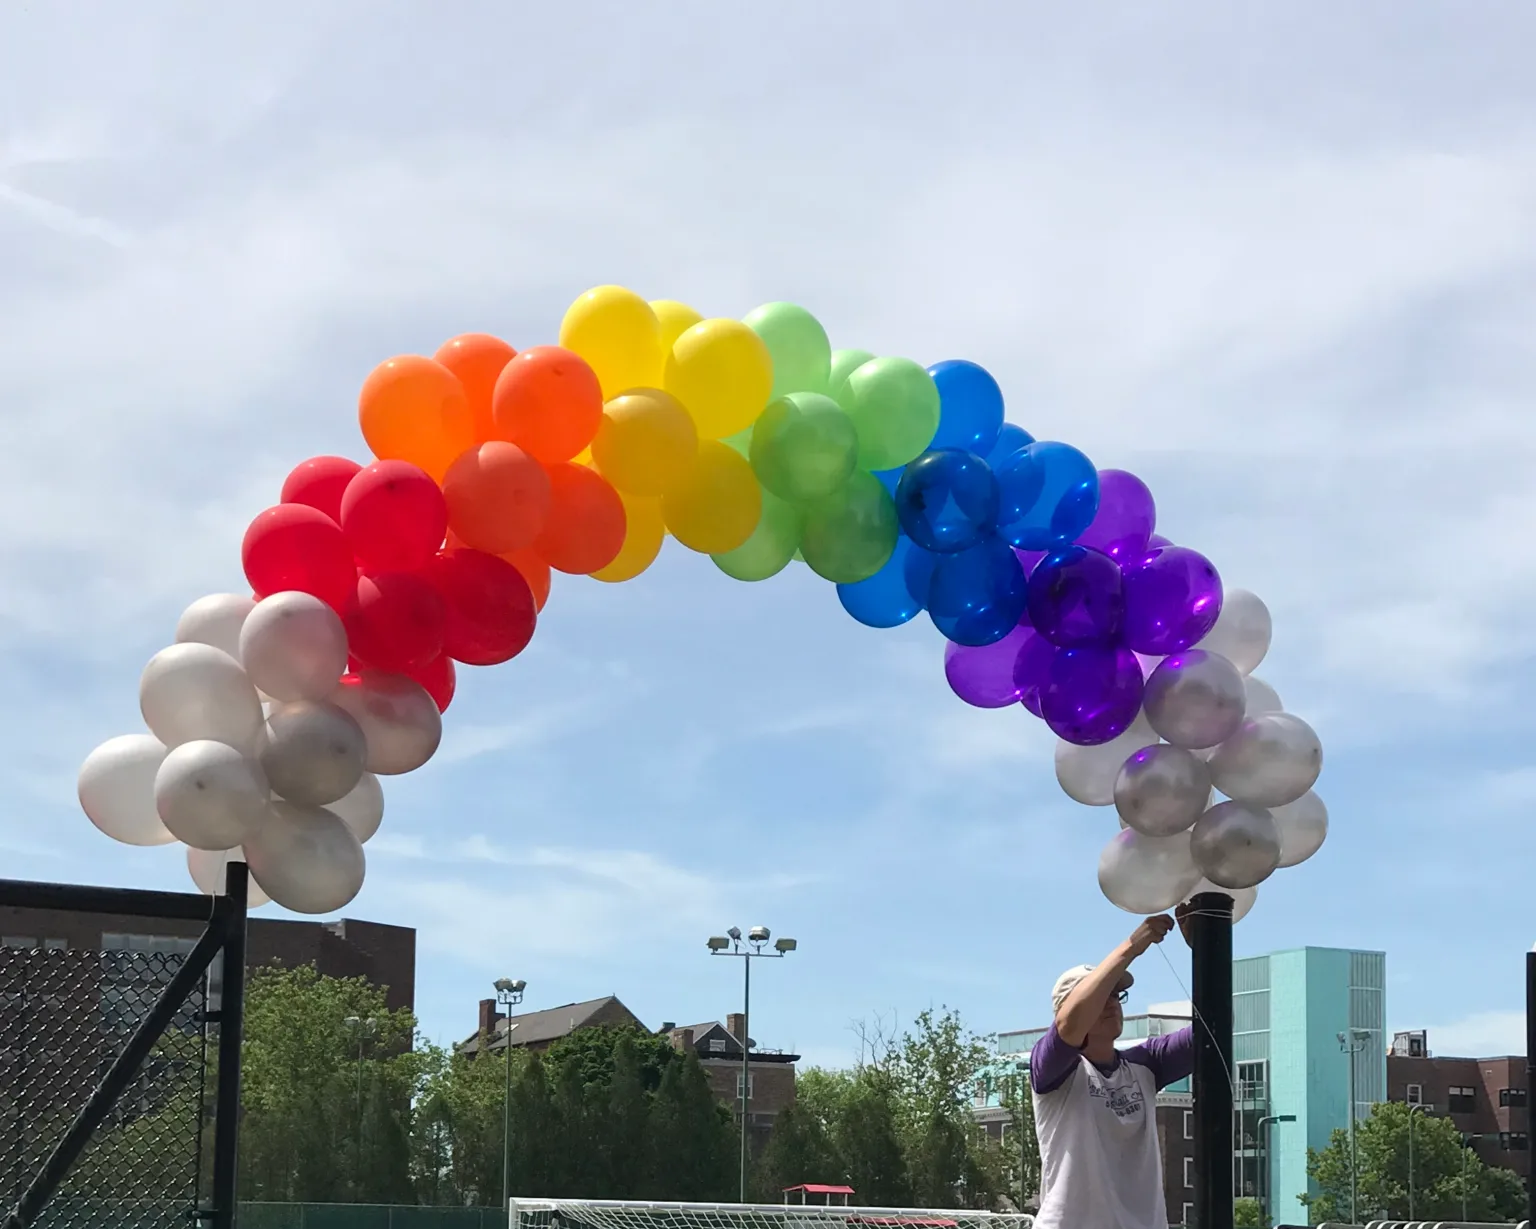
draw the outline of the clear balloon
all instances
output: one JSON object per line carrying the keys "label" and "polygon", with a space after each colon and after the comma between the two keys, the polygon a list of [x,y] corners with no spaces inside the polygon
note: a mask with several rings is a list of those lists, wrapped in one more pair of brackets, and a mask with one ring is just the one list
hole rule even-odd
{"label": "clear balloon", "polygon": [[899,532],[894,503],[885,488],[873,475],[857,470],[840,492],[806,506],[800,548],[804,560],[815,573],[835,583],[856,583],[876,574],[892,558]]}
{"label": "clear balloon", "polygon": [[945,649],[945,674],[952,691],[967,704],[982,708],[1001,708],[1020,701],[1020,686],[1015,677],[1015,668],[1021,649],[1037,633],[1026,623],[1017,626],[1002,639],[986,646],[966,646],[949,642]]}
{"label": "clear balloon", "polygon": [[380,775],[398,775],[411,772],[428,762],[442,741],[442,716],[429,693],[416,682],[403,676],[368,671],[344,676],[330,701],[351,715],[361,727],[367,744],[366,769]]}
{"label": "clear balloon", "polygon": [[362,845],[341,819],[325,809],[278,801],[273,803],[266,818],[242,847],[253,877],[274,902],[297,913],[312,914],[330,913],[347,905],[361,889],[367,865]]}
{"label": "clear balloon", "polygon": [[178,643],[192,642],[210,645],[238,658],[241,630],[245,620],[256,604],[250,596],[235,594],[212,594],[199,599],[186,608],[177,624],[175,639]]}
{"label": "clear balloon", "polygon": [[246,617],[237,642],[237,654],[252,684],[269,697],[284,702],[305,699],[322,699],[330,694],[346,668],[349,641],[341,619],[330,605],[311,595],[290,590],[261,600]]}
{"label": "clear balloon", "polygon": [[287,801],[309,806],[322,806],[345,797],[362,777],[367,750],[363,729],[354,717],[333,704],[310,701],[300,701],[276,707],[267,722],[267,742],[261,753],[261,767],[274,792]]}
{"label": "clear balloon", "polygon": [[1212,790],[1207,765],[1187,750],[1166,743],[1141,748],[1126,759],[1118,774],[1114,788],[1114,802],[1119,816],[1127,826],[1148,836],[1163,837],[1190,829],[1205,810]]}
{"label": "clear balloon", "polygon": [[1048,726],[1060,737],[1083,746],[1109,742],[1132,726],[1141,709],[1144,684],[1138,660],[1128,648],[1091,647],[1059,650],[1051,664],[1048,681],[1041,694],[1041,713]]}
{"label": "clear balloon", "polygon": [[900,537],[889,560],[873,575],[861,581],[837,586],[839,600],[847,613],[859,622],[871,627],[890,628],[906,624],[923,610],[923,604],[913,597],[906,578],[907,557],[916,549],[907,537]]}
{"label": "clear balloon", "polygon": [[180,643],[161,651],[147,663],[140,680],[140,708],[149,730],[168,748],[197,739],[212,739],[243,750],[253,749],[264,720],[256,690],[238,661],[221,650],[199,643]]}
{"label": "clear balloon", "polygon": [[385,806],[382,784],[374,773],[364,772],[358,782],[348,794],[325,807],[340,819],[364,845],[378,830],[381,825]]}
{"label": "clear balloon", "polygon": [[801,505],[836,494],[848,481],[856,467],[859,450],[858,434],[850,417],[834,399],[816,392],[794,392],[768,404],[752,429],[749,456],[752,468],[765,490],[789,502]]}
{"label": "clear balloon", "polygon": [[[186,857],[189,874],[194,884],[202,893],[213,896],[226,894],[226,867],[233,862],[246,862],[243,849],[236,848],[220,851],[210,851],[188,847]],[[247,906],[250,910],[270,903],[270,898],[249,875],[247,881]]]}
{"label": "clear balloon", "polygon": [[762,339],[772,359],[773,381],[770,397],[775,399],[797,392],[824,392],[829,386],[831,347],[825,330],[816,317],[804,308],[788,302],[775,302],[756,307],[743,318],[743,322]]}
{"label": "clear balloon", "polygon": [[1319,738],[1308,724],[1289,713],[1267,713],[1244,720],[1235,733],[1221,744],[1209,762],[1213,783],[1218,790],[1230,798],[1257,807],[1278,807],[1295,801],[1312,788],[1321,772],[1322,750]]}
{"label": "clear balloon", "polygon": [[1127,759],[1141,749],[1157,744],[1157,735],[1143,717],[1139,717],[1122,734],[1104,744],[1084,746],[1062,740],[1056,745],[1054,761],[1057,780],[1064,792],[1075,801],[1090,806],[1109,806],[1115,802],[1115,787],[1121,768]]}
{"label": "clear balloon", "polygon": [[1327,837],[1329,822],[1327,809],[1322,799],[1315,792],[1309,791],[1293,802],[1276,807],[1271,810],[1280,839],[1280,868],[1295,866],[1307,860],[1320,849]]}
{"label": "clear balloon", "polygon": [[1130,829],[1124,829],[1106,845],[1100,856],[1098,878],[1102,892],[1109,901],[1126,912],[1145,916],[1163,913],[1175,907],[1202,877],[1192,857],[1190,834],[1181,833],[1166,837],[1149,837]]}
{"label": "clear balloon", "polygon": [[1120,567],[1107,555],[1095,549],[1072,544],[1049,554],[1031,571],[1028,582],[1029,619],[1042,636],[1062,648],[1074,648],[1114,644],[1124,617],[1124,597]]}
{"label": "clear balloon", "polygon": [[1125,563],[1125,641],[1134,651],[1150,654],[1175,653],[1199,643],[1211,630],[1220,615],[1223,593],[1221,581],[1213,565],[1203,556],[1185,547],[1166,547],[1147,551],[1139,559]]}
{"label": "clear balloon", "polygon": [[[1018,625],[1027,608],[1027,585],[1022,569],[1012,550],[1000,538],[990,537],[970,549],[953,554],[938,556],[922,553],[935,561],[926,588],[926,606],[936,627],[952,642],[973,646],[987,645],[1002,639]],[[918,552],[909,557],[907,577],[910,587],[914,579],[913,561]]]}
{"label": "clear balloon", "polygon": [[1248,590],[1235,589],[1226,591],[1217,621],[1197,647],[1226,656],[1242,674],[1249,674],[1262,662],[1270,646],[1273,627],[1270,612],[1262,600]]}
{"label": "clear balloon", "polygon": [[1183,903],[1190,904],[1200,895],[1213,893],[1227,896],[1232,902],[1232,921],[1234,925],[1243,919],[1251,910],[1257,898],[1258,891],[1256,886],[1246,888],[1232,889],[1217,886],[1206,879],[1202,878]]}
{"label": "clear balloon", "polygon": [[1004,399],[998,383],[984,367],[965,360],[946,360],[929,367],[928,371],[939,393],[941,410],[938,430],[930,446],[934,449],[957,449],[985,457],[997,445],[1004,420]]}
{"label": "clear balloon", "polygon": [[895,492],[895,504],[902,529],[919,546],[934,553],[949,554],[974,547],[992,532],[998,516],[998,485],[989,467],[978,455],[954,449],[929,450],[905,467]]}
{"label": "clear balloon", "polygon": [[1130,563],[1144,555],[1156,521],[1155,503],[1150,491],[1140,479],[1129,472],[1117,470],[1100,470],[1099,475],[1099,501],[1097,513],[1089,526],[1076,540],[1078,544],[1100,550],[1120,564]]}
{"label": "clear balloon", "polygon": [[258,762],[227,744],[197,739],[169,750],[154,779],[155,807],[168,832],[188,846],[213,852],[239,845],[266,814],[272,792]]}
{"label": "clear balloon", "polygon": [[1253,887],[1267,879],[1279,865],[1280,851],[1279,837],[1273,817],[1267,809],[1230,800],[1213,806],[1202,815],[1191,830],[1191,851],[1202,874],[1218,887],[1234,889]]}
{"label": "clear balloon", "polygon": [[78,773],[77,792],[82,808],[95,827],[113,839],[129,845],[152,846],[167,844],[176,839],[160,819],[155,800],[155,778],[168,750],[159,740],[148,734],[115,736],[94,749],[84,761]]}
{"label": "clear balloon", "polygon": [[1245,701],[1244,716],[1256,716],[1264,713],[1284,711],[1284,706],[1276,690],[1271,685],[1251,675],[1244,679]]}
{"label": "clear balloon", "polygon": [[1048,551],[1075,541],[1090,525],[1099,508],[1098,472],[1086,456],[1068,445],[1048,441],[1033,443],[999,463],[995,470],[1000,490],[999,532],[1016,548]]}
{"label": "clear balloon", "polygon": [[870,360],[854,370],[848,378],[845,396],[838,398],[853,419],[860,445],[858,464],[865,470],[876,471],[905,465],[930,447],[940,422],[940,397],[931,375],[917,363],[903,358],[882,357]]}
{"label": "clear balloon", "polygon": [[1242,678],[1227,659],[1198,649],[1166,656],[1147,678],[1144,701],[1148,718],[1161,737],[1175,745],[1191,749],[1215,747],[1236,732],[1242,721],[1246,698]]}

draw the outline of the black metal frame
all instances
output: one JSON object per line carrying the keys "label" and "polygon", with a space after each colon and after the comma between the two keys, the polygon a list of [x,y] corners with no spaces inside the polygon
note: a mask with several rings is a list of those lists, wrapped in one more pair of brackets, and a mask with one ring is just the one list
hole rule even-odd
{"label": "black metal frame", "polygon": [[[1527,1114],[1528,1132],[1532,1134],[1529,1125],[1536,1110],[1536,950],[1527,951],[1525,964],[1526,982],[1526,1036]],[[1531,1145],[1528,1139],[1527,1166],[1528,1222],[1536,1227],[1536,1145]]]}
{"label": "black metal frame", "polygon": [[3,1229],[26,1229],[35,1222],[185,1002],[222,952],[222,1000],[218,1011],[206,1013],[219,1027],[211,1206],[194,1212],[196,1219],[216,1229],[234,1229],[237,1210],[236,1185],[244,1003],[248,870],[244,862],[230,862],[226,869],[226,894],[217,896],[0,879],[0,904],[31,908],[207,922],[205,932],[144,1017],[87,1102],[13,1208],[4,1213]]}
{"label": "black metal frame", "polygon": [[1234,1212],[1233,1147],[1233,1050],[1232,897],[1222,893],[1204,893],[1193,898],[1191,919],[1192,983],[1195,1052],[1193,1078],[1194,1167],[1196,1172],[1196,1223],[1203,1229],[1233,1229]]}

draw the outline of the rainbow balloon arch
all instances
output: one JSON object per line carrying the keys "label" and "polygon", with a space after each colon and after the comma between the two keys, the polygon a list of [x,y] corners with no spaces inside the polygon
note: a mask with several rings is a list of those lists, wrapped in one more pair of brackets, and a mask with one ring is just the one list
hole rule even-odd
{"label": "rainbow balloon arch", "polygon": [[945,678],[959,699],[984,709],[1023,705],[1057,736],[1056,776],[1074,801],[1117,808],[1121,828],[1101,853],[1098,882],[1109,901],[1133,914],[1161,913],[1203,892],[1226,892],[1239,919],[1268,875],[1309,858],[1327,837],[1327,811],[1312,789],[1323,762],[1318,736],[1252,673],[1270,648],[1271,615],[1253,593],[1226,589],[1207,558],[1158,534],[1153,496],[1139,479],[1005,422],[1002,392],[986,369],[965,360],[931,365],[832,347],[819,321],[800,306],[773,302],[733,321],[608,285],[585,293],[565,312],[557,343],[520,350],[489,334],[455,336],[430,356],[400,356],[380,364],[364,381],[357,412],[371,464],[322,455],[300,463],[245,533],[241,557],[251,593],[207,595],[186,608],[171,644],[146,665],[139,690],[146,731],[113,738],[90,753],[79,773],[80,804],[99,830],[128,845],[183,844],[193,882],[217,894],[231,859],[249,864],[252,905],[270,899],[301,914],[340,910],[363,887],[366,843],[384,818],[382,778],[418,770],[436,753],[459,667],[505,663],[529,646],[556,572],[621,584],[649,568],[669,535],[741,582],[763,581],[799,562],[833,585],[847,615],[872,628],[896,628],[925,612],[944,639]]}

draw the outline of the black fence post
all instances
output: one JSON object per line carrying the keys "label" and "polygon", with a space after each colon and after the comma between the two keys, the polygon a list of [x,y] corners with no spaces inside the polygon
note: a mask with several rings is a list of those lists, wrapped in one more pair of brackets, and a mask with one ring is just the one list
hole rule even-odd
{"label": "black fence post", "polygon": [[1232,897],[1214,891],[1194,897],[1191,924],[1193,1024],[1195,1049],[1193,1076],[1194,1167],[1196,1172],[1196,1222],[1199,1229],[1233,1229],[1233,1110]]}
{"label": "black fence post", "polygon": [[221,908],[222,952],[222,988],[219,1012],[219,1031],[212,1180],[212,1229],[233,1229],[237,1219],[238,1134],[241,1114],[241,1062],[246,962],[248,867],[244,862],[231,862],[226,865],[226,893],[216,901]]}

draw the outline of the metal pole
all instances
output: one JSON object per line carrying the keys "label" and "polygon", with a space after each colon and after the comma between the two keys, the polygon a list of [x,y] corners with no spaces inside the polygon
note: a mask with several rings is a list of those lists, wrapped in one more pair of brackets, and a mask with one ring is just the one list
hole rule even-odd
{"label": "metal pole", "polygon": [[1357,1178],[1358,1174],[1356,1140],[1355,1118],[1356,1096],[1355,1050],[1352,1039],[1347,1051],[1349,1067],[1349,1097],[1348,1118],[1351,1190],[1351,1223],[1358,1223],[1357,1190]]}
{"label": "metal pole", "polygon": [[749,1155],[749,1117],[751,1093],[750,1054],[750,984],[751,957],[749,953],[743,960],[744,976],[744,992],[741,1046],[743,1050],[741,1100],[741,1142],[739,1188],[739,1202],[747,1204],[747,1190]]}
{"label": "metal pole", "polygon": [[245,984],[248,893],[249,872],[245,862],[231,862],[226,865],[221,997],[219,1016],[218,1059],[212,1177],[212,1229],[232,1229],[237,1219],[238,1136],[241,1109],[241,1072]]}
{"label": "metal pole", "polygon": [[1233,1126],[1234,1092],[1231,1080],[1233,1044],[1232,970],[1232,897],[1214,891],[1194,897],[1191,922],[1192,994],[1195,1050],[1193,1072],[1196,1190],[1196,1218],[1201,1229],[1233,1229]]}
{"label": "metal pole", "polygon": [[1470,1138],[1465,1141],[1462,1165],[1461,1184],[1462,1206],[1462,1220],[1467,1221],[1468,1215],[1467,1176],[1468,1162],[1472,1147],[1472,1142]]}
{"label": "metal pole", "polygon": [[1410,1221],[1415,1220],[1416,1198],[1415,1115],[1425,1110],[1422,1104],[1410,1106],[1408,1112],[1408,1217]]}
{"label": "metal pole", "polygon": [[[504,1083],[502,1169],[502,1207],[507,1208],[510,1192],[510,1098],[511,1094],[510,1037],[510,1028],[505,1035],[504,1054]],[[507,1012],[510,1021],[510,1005]]]}
{"label": "metal pole", "polygon": [[[1536,1095],[1536,949],[1526,954],[1526,1045],[1527,1051],[1526,1120],[1528,1138],[1530,1133],[1531,1111]],[[1532,1225],[1536,1225],[1536,1167],[1532,1164],[1536,1153],[1528,1147],[1526,1154],[1527,1170],[1528,1208],[1527,1217]]]}

